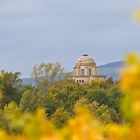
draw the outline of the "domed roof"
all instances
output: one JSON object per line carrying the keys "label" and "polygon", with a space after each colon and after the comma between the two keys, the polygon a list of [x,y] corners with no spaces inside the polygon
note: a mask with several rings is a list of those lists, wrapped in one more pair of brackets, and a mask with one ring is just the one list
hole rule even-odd
{"label": "domed roof", "polygon": [[95,59],[91,59],[93,58],[89,56],[85,54],[85,55],[80,56],[77,61],[76,64],[76,66],[96,66],[96,64],[94,60]]}

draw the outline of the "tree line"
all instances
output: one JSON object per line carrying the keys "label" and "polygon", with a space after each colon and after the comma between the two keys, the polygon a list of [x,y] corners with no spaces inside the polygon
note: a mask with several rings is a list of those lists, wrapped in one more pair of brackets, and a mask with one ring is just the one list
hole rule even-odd
{"label": "tree line", "polygon": [[0,78],[0,128],[3,129],[9,133],[14,134],[18,134],[22,133],[22,128],[18,127],[13,127],[11,124],[11,119],[4,117],[8,114],[20,114],[33,113],[39,108],[44,109],[46,118],[50,120],[58,128],[63,128],[71,118],[74,118],[76,110],[78,107],[82,106],[86,108],[93,114],[104,124],[109,124],[114,122],[120,124],[125,122],[120,109],[120,104],[122,97],[122,92],[119,87],[119,82],[113,80],[111,77],[105,80],[99,81],[93,81],[90,85],[88,84],[81,85],[76,83],[70,79],[69,74],[66,74],[63,69],[59,63],[52,64],[51,62],[47,64],[43,63],[42,64],[34,66],[33,70],[32,75],[35,81],[35,86],[31,85],[26,85],[22,84],[21,73],[19,72],[12,73],[12,72],[1,71]]}

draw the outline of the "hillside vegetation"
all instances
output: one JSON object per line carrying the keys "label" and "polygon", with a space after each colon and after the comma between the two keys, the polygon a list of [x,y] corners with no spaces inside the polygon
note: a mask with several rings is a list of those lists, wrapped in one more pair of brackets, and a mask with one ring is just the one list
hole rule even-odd
{"label": "hillside vegetation", "polygon": [[80,85],[75,83],[68,78],[70,77],[64,76],[60,77],[60,79],[56,81],[55,78],[58,74],[63,73],[63,70],[59,64],[44,64],[38,65],[34,67],[32,75],[36,82],[37,86],[35,87],[31,85],[21,85],[20,72],[13,73],[2,71],[0,78],[0,109],[0,139],[5,140],[9,139],[14,140],[18,139],[29,140],[64,140],[98,140],[107,139],[112,140],[137,139],[139,137],[139,130],[140,126],[139,123],[140,111],[139,102],[140,104],[139,96],[140,86],[139,82],[140,68],[140,59],[135,56],[131,55],[128,59],[126,67],[121,77],[121,82],[114,82],[112,78],[107,79],[109,80],[97,82],[93,81],[91,85]]}

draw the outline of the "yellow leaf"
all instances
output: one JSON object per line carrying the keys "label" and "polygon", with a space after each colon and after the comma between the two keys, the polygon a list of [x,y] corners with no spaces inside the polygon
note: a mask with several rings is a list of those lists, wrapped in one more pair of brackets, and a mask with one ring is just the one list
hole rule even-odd
{"label": "yellow leaf", "polygon": [[139,22],[140,22],[140,9],[139,9],[135,11],[133,16],[136,21]]}

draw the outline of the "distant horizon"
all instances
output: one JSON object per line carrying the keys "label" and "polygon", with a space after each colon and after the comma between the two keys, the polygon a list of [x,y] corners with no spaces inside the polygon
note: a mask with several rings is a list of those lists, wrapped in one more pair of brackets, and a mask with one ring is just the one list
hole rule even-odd
{"label": "distant horizon", "polygon": [[[121,61],[122,60],[118,61],[110,62],[103,64],[98,64],[100,65],[97,64],[98,67],[104,66],[109,64],[118,63],[125,62],[123,60]],[[71,72],[72,71],[75,64],[76,63],[74,63],[72,68],[70,70],[66,70],[65,68],[63,69],[67,72]],[[27,79],[32,77],[30,76],[32,75],[30,75],[26,77],[20,76],[23,78],[21,79],[26,79],[27,77]],[[59,63],[59,62],[58,61],[58,63]],[[63,67],[63,66],[62,65],[62,67]],[[22,73],[21,72],[21,74],[22,74]]]}
{"label": "distant horizon", "polygon": [[[27,73],[26,77],[25,75],[24,77],[24,71],[23,70],[19,71],[14,70],[16,71],[14,71],[9,69],[10,70],[6,69],[0,69],[0,71],[3,70],[4,70],[8,72],[14,72],[12,73],[17,72],[21,72],[22,75],[21,76],[22,79],[31,78],[31,74],[33,69],[33,67],[29,68],[31,69],[31,73]],[[72,71],[75,64],[78,58],[77,56],[77,58],[73,64],[68,64],[73,66],[69,69],[63,66],[60,62],[56,61],[57,62],[50,62],[52,61],[48,62],[43,61],[39,63],[34,65],[34,66],[37,65],[38,65],[42,63],[47,63],[45,64],[50,63],[58,63],[63,67],[66,72],[68,72]],[[106,65],[113,63],[124,62],[124,60],[108,61],[110,62],[100,63],[100,64],[96,62],[98,61],[91,56],[95,61],[97,66],[100,66],[98,67]],[[82,54],[83,55],[78,55],[80,56],[84,55]]]}

